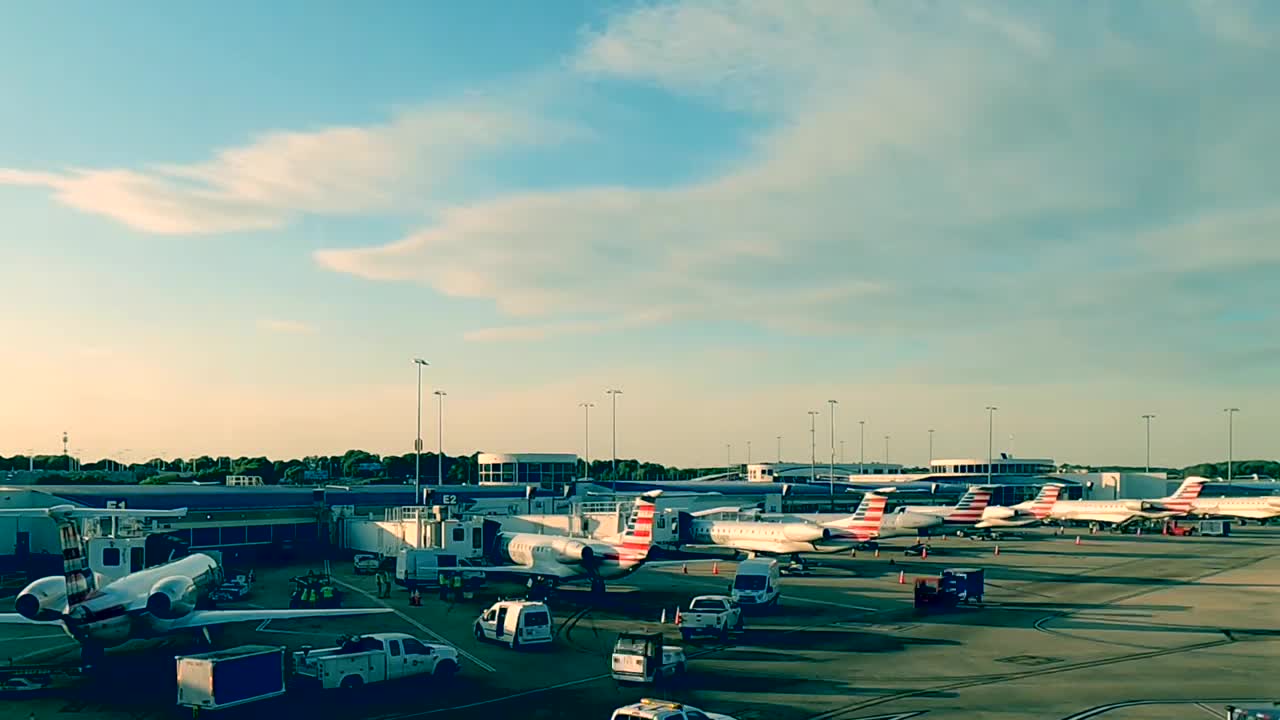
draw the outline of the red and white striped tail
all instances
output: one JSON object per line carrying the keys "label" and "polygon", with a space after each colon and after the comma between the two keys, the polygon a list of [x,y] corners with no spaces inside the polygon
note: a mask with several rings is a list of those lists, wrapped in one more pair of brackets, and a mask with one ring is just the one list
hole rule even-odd
{"label": "red and white striped tail", "polygon": [[1190,510],[1192,503],[1200,494],[1203,489],[1204,481],[1198,478],[1190,478],[1185,480],[1173,494],[1160,503],[1170,510],[1183,512]]}
{"label": "red and white striped tail", "polygon": [[1050,484],[1042,487],[1042,488],[1030,507],[1031,514],[1038,519],[1043,519],[1049,516],[1052,509],[1059,497],[1062,489],[1061,485]]}
{"label": "red and white striped tail", "polygon": [[975,524],[981,520],[984,510],[989,504],[992,497],[993,488],[989,486],[970,486],[957,504],[952,512],[945,517],[945,522],[961,524]]}
{"label": "red and white striped tail", "polygon": [[656,505],[653,500],[644,496],[636,497],[634,506],[631,525],[621,538],[621,542],[618,546],[620,560],[625,561],[641,561],[647,558],[653,542],[653,533]]}
{"label": "red and white striped tail", "polygon": [[853,514],[845,520],[829,526],[850,534],[858,540],[866,540],[879,536],[887,501],[885,496],[872,493],[866,493]]}

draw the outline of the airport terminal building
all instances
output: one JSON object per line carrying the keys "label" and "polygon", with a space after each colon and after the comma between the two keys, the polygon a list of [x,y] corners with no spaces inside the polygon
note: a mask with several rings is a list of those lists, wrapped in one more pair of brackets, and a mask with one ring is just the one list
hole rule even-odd
{"label": "airport terminal building", "polygon": [[534,484],[545,490],[560,492],[566,485],[570,485],[580,477],[579,458],[576,454],[566,453],[499,453],[483,452],[478,454],[477,460],[479,481],[481,485]]}

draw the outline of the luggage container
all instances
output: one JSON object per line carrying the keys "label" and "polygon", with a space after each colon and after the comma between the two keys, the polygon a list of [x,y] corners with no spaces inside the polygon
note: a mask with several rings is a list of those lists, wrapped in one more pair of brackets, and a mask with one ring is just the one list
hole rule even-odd
{"label": "luggage container", "polygon": [[954,593],[958,602],[967,602],[981,603],[983,598],[985,586],[985,570],[980,568],[952,568],[941,571],[941,584],[945,591]]}
{"label": "luggage container", "polygon": [[193,655],[175,656],[177,679],[177,705],[194,709],[210,710],[227,708],[282,695],[286,692],[283,646],[246,645],[234,648]]}

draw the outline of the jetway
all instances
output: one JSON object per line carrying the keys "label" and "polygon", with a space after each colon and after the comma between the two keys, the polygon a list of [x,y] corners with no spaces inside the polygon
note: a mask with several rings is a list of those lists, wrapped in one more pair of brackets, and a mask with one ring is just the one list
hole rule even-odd
{"label": "jetway", "polygon": [[358,552],[372,553],[384,556],[395,556],[403,549],[441,549],[456,552],[461,556],[481,553],[485,543],[483,534],[484,518],[478,516],[456,517],[448,506],[406,506],[385,509],[383,519],[377,520],[371,516],[363,517],[352,515],[342,517],[341,547]]}

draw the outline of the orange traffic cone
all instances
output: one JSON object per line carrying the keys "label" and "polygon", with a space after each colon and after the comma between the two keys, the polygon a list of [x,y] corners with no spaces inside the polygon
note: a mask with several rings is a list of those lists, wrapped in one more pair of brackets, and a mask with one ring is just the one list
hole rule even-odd
{"label": "orange traffic cone", "polygon": [[1000,549],[999,545],[995,545],[993,555],[998,556],[1000,553]]}
{"label": "orange traffic cone", "polygon": [[898,578],[898,584],[905,584],[905,571],[900,571]]}
{"label": "orange traffic cone", "polygon": [[660,624],[666,624],[667,620],[667,614],[665,608],[663,608],[660,620]]}
{"label": "orange traffic cone", "polygon": [[929,547],[925,546],[921,548],[921,558],[923,559],[927,559],[928,555],[928,548]]}
{"label": "orange traffic cone", "polygon": [[1140,536],[1142,533],[1142,528],[1140,527],[1139,526],[1136,530],[1136,535]]}
{"label": "orange traffic cone", "polygon": [[1080,545],[1081,543],[1081,539],[1079,535],[1078,534],[1075,538],[1074,544],[1076,545]]}
{"label": "orange traffic cone", "polygon": [[674,622],[677,626],[682,624],[682,616],[680,610],[677,608],[675,613]]}
{"label": "orange traffic cone", "polygon": [[874,552],[874,557],[878,559],[880,555],[880,551],[877,547]]}
{"label": "orange traffic cone", "polygon": [[682,564],[682,574],[688,575],[688,570],[687,563],[683,563],[685,564]]}
{"label": "orange traffic cone", "polygon": [[713,562],[712,570],[712,574],[714,575],[718,575],[719,574],[718,567],[718,560],[717,562]]}

